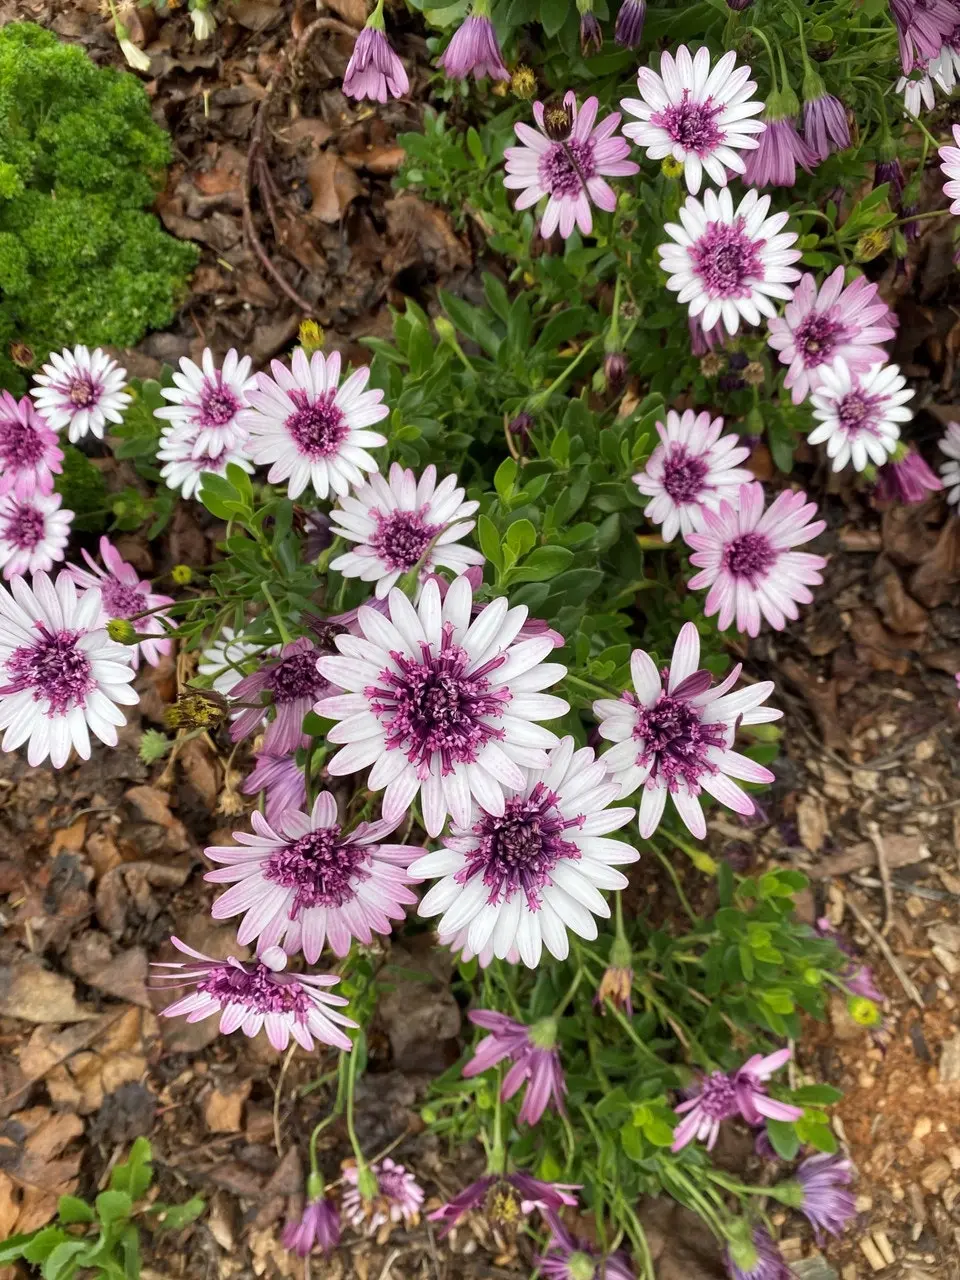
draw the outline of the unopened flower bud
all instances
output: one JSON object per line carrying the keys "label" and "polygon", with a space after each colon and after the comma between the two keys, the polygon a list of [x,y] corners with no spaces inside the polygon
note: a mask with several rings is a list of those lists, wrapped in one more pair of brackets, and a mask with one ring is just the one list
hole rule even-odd
{"label": "unopened flower bud", "polygon": [[509,423],[507,429],[511,436],[519,443],[525,444],[531,434],[535,424],[535,419],[530,413],[524,410],[517,414]]}
{"label": "unopened flower bud", "polygon": [[192,569],[188,565],[180,563],[173,566],[170,573],[171,579],[176,585],[183,586],[189,585],[192,581],[193,577]]}
{"label": "unopened flower bud", "polygon": [[753,0],[726,0],[728,8],[736,12],[741,12],[747,9],[753,2]]}
{"label": "unopened flower bud", "polygon": [[848,1011],[855,1022],[860,1026],[876,1026],[881,1020],[881,1011],[875,1002],[865,997],[858,996],[848,999]]}
{"label": "unopened flower bud", "polygon": [[306,319],[299,325],[298,338],[299,344],[308,358],[325,346],[325,332],[317,321],[310,319]]}
{"label": "unopened flower bud", "polygon": [[677,179],[684,173],[684,165],[672,156],[665,156],[661,162],[661,171],[666,178],[673,180]]}
{"label": "unopened flower bud", "polygon": [[378,1194],[379,1188],[376,1176],[368,1165],[364,1164],[358,1171],[357,1187],[363,1200],[368,1201],[375,1199]]}
{"label": "unopened flower bud", "polygon": [[618,395],[625,385],[629,367],[626,355],[622,352],[614,352],[607,355],[604,362],[604,373],[608,391],[613,395]]}
{"label": "unopened flower bud", "polygon": [[746,383],[751,386],[762,386],[766,378],[766,371],[762,363],[756,361],[752,361],[747,364],[743,371],[743,378]]}
{"label": "unopened flower bud", "polygon": [[434,318],[434,325],[438,336],[442,342],[455,348],[459,345],[457,340],[455,327],[447,317],[443,316],[438,316]]}
{"label": "unopened flower bud", "polygon": [[510,83],[510,89],[514,96],[521,100],[527,101],[532,99],[536,93],[537,85],[535,74],[531,68],[524,64],[519,64],[514,71]]}
{"label": "unopened flower bud", "polygon": [[228,718],[228,703],[226,697],[213,690],[197,690],[191,689],[181,695],[173,705],[166,708],[164,712],[164,721],[168,728],[177,729],[216,729]]}
{"label": "unopened flower bud", "polygon": [[128,619],[113,618],[108,620],[106,627],[107,634],[111,640],[124,645],[136,645],[139,640],[138,634],[132,623]]}
{"label": "unopened flower bud", "polygon": [[861,236],[856,242],[854,256],[856,262],[865,263],[874,260],[889,247],[891,240],[890,232],[881,228],[875,228]]}
{"label": "unopened flower bud", "polygon": [[603,44],[603,35],[598,21],[591,9],[581,14],[580,27],[580,42],[582,54],[586,57],[601,51]]}
{"label": "unopened flower bud", "polygon": [[629,48],[636,48],[640,45],[646,13],[646,0],[623,0],[618,13],[615,30],[615,41],[619,46]]}
{"label": "unopened flower bud", "polygon": [[572,106],[566,102],[555,102],[547,105],[544,110],[544,131],[550,140],[556,142],[563,142],[569,137],[573,124]]}
{"label": "unopened flower bud", "polygon": [[32,348],[20,341],[15,341],[10,343],[9,352],[11,360],[17,367],[25,369],[31,368],[35,362],[35,354]]}
{"label": "unopened flower bud", "polygon": [[724,366],[724,362],[720,356],[713,352],[709,352],[700,360],[700,371],[704,377],[712,379],[718,376]]}

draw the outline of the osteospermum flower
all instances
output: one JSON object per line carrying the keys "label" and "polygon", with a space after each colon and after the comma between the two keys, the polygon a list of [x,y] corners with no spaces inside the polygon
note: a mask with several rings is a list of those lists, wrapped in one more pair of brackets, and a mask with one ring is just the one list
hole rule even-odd
{"label": "osteospermum flower", "polygon": [[580,1188],[571,1184],[546,1183],[526,1173],[515,1172],[510,1174],[488,1173],[476,1180],[439,1208],[428,1215],[429,1220],[443,1223],[439,1234],[441,1239],[469,1212],[482,1204],[488,1222],[515,1224],[520,1216],[528,1217],[535,1209],[552,1218],[565,1206],[577,1206],[577,1197],[569,1193]]}
{"label": "osteospermum flower", "polygon": [[856,471],[863,471],[870,462],[880,466],[894,452],[900,432],[900,424],[911,420],[914,412],[906,406],[914,394],[896,365],[877,363],[865,372],[853,372],[842,358],[838,357],[832,366],[821,369],[819,386],[812,394],[813,413],[819,424],[808,436],[808,442],[814,445],[824,443],[834,471],[839,471],[851,463]]}
{"label": "osteospermum flower", "polygon": [[91,351],[85,346],[79,345],[72,350],[64,349],[61,354],[51,353],[50,361],[34,379],[35,385],[31,390],[38,411],[50,427],[57,431],[67,428],[69,440],[74,443],[90,433],[102,440],[107,423],[122,424],[124,411],[132,400],[125,390],[126,371],[98,347]]}
{"label": "osteospermum flower", "polygon": [[348,832],[339,824],[336,800],[329,792],[320,792],[309,815],[294,808],[283,814],[275,828],[257,811],[250,815],[254,833],[234,832],[235,845],[206,848],[206,857],[223,866],[206,874],[207,881],[233,886],[214,901],[211,913],[216,920],[244,914],[236,937],[241,946],[257,940],[260,951],[282,944],[289,955],[303,952],[308,964],[316,963],[326,941],[337,956],[346,956],[353,938],[370,945],[373,932],[389,934],[392,920],[403,919],[405,906],[416,902],[406,867],[425,850],[416,846],[382,843],[400,822],[361,823]]}
{"label": "osteospermum flower", "polygon": [[55,562],[63,560],[74,512],[61,509],[62,499],[59,494],[35,492],[28,497],[18,498],[15,491],[0,498],[0,564],[5,578],[9,579],[15,575],[50,571]]}
{"label": "osteospermum flower", "polygon": [[755,187],[774,185],[791,187],[795,185],[797,164],[809,173],[818,163],[817,154],[798,133],[795,121],[800,105],[791,89],[788,94],[775,90],[768,97],[763,118],[766,127],[760,137],[758,147],[747,159],[743,180],[748,185]]}
{"label": "osteospermum flower", "polygon": [[545,1018],[528,1027],[498,1012],[485,1010],[473,1010],[467,1015],[474,1024],[490,1032],[477,1046],[473,1058],[463,1069],[463,1078],[473,1078],[508,1058],[512,1063],[502,1083],[500,1096],[502,1101],[508,1101],[526,1084],[526,1090],[517,1119],[520,1124],[536,1125],[549,1105],[561,1113],[564,1109],[563,1098],[567,1091],[556,1043],[557,1026],[555,1018]]}
{"label": "osteospermum flower", "polygon": [[765,512],[762,486],[754,483],[741,487],[735,505],[723,499],[717,511],[704,510],[702,529],[684,536],[695,552],[690,562],[702,570],[687,583],[692,590],[709,588],[704,610],[707,618],[718,612],[719,630],[724,630],[735,620],[738,631],[757,636],[762,616],[778,631],[798,616],[797,603],[811,603],[810,585],[820,585],[826,560],[820,556],[791,550],[817,537],[826,527],[824,520],[812,521],[817,505],[807,502],[804,492],[783,491]]}
{"label": "osteospermum flower", "polygon": [[[263,722],[271,704],[276,714],[267,725],[262,749],[273,754],[282,755],[296,750],[301,741],[303,721],[317,699],[330,691],[330,684],[317,670],[318,647],[305,636],[281,647],[280,657],[262,664],[260,669],[246,676],[233,687],[230,697],[237,702],[255,703],[241,711],[231,726],[231,738],[236,742],[256,731]],[[270,702],[261,701],[263,694],[269,695]]]}
{"label": "osteospermum flower", "polygon": [[[801,1192],[797,1206],[813,1225],[818,1242],[822,1244],[826,1234],[840,1236],[856,1213],[855,1199],[849,1188],[852,1178],[852,1165],[848,1159],[835,1155],[822,1153],[808,1158],[799,1165],[795,1173],[795,1179]],[[793,1200],[782,1197],[789,1204]]]}
{"label": "osteospermum flower", "polygon": [[731,748],[738,726],[776,721],[783,712],[762,705],[774,690],[773,681],[758,682],[731,693],[742,667],[737,663],[721,684],[714,687],[711,673],[699,669],[700,643],[696,625],[688,622],[681,629],[663,685],[660,671],[647,653],[635,649],[630,660],[635,692],[625,692],[620,699],[602,699],[593,703],[601,737],[616,744],[601,758],[623,798],[644,787],[639,816],[640,835],[648,839],[660,824],[668,794],[687,827],[699,840],[707,835],[699,797],[704,790],[737,813],[748,816],[755,812],[755,802],[732,779],[761,783],[773,782],[774,774]]}
{"label": "osteospermum flower", "polygon": [[750,118],[763,112],[763,103],[750,98],[756,88],[749,66],[736,67],[736,55],[732,50],[723,55],[711,71],[709,48],[702,46],[693,57],[685,44],[680,46],[675,57],[668,52],[661,53],[660,74],[641,66],[636,77],[640,99],[623,99],[620,105],[625,113],[638,118],[639,123],[626,123],[622,133],[647,151],[648,158],[659,161],[669,156],[683,166],[688,192],[698,193],[704,172],[719,186],[726,186],[729,173],[743,174],[746,165],[739,152],[758,148],[757,136],[765,131],[763,122]]}
{"label": "osteospermum flower", "polygon": [[844,151],[851,145],[850,129],[843,103],[834,95],[827,92],[822,80],[815,72],[806,77],[804,83],[803,132],[804,140],[819,161],[824,161],[833,150]]}
{"label": "osteospermum flower", "polygon": [[555,1215],[550,1217],[550,1234],[545,1253],[534,1258],[540,1273],[548,1280],[635,1280],[635,1275],[625,1254],[619,1251],[606,1255],[600,1253],[586,1240],[574,1236]]}
{"label": "osteospermum flower", "polygon": [[550,753],[546,769],[526,769],[524,787],[506,800],[503,814],[496,816],[477,809],[469,828],[454,828],[441,850],[427,854],[410,866],[412,877],[440,879],[419,904],[421,916],[442,915],[437,928],[442,943],[466,928],[468,950],[479,954],[491,941],[497,958],[505,958],[514,948],[530,968],[540,963],[543,945],[558,960],[569,955],[568,927],[588,941],[597,937],[595,914],[608,919],[611,909],[599,891],[626,888],[627,878],[613,867],[636,862],[640,855],[631,845],[603,837],[625,825],[635,815],[632,808],[607,808],[620,792],[590,747],[575,751],[573,737],[565,737]]}
{"label": "osteospermum flower", "polygon": [[212,678],[212,688],[223,695],[229,694],[244,677],[251,664],[251,660],[259,656],[265,656],[264,645],[245,639],[242,632],[238,634],[230,627],[222,627],[216,641],[201,652],[197,669],[199,675]]}
{"label": "osteospermum flower", "polygon": [[49,494],[54,488],[54,475],[62,472],[63,453],[57,442],[57,436],[35,409],[32,400],[25,395],[19,402],[5,390],[0,396],[0,497],[12,491],[20,498],[28,498],[35,493]]}
{"label": "osteospermum flower", "polygon": [[344,75],[343,91],[346,96],[359,100],[366,99],[385,104],[389,97],[400,98],[409,91],[409,81],[403,65],[391,46],[385,32],[382,13],[382,4],[377,4],[357,39]]}
{"label": "osteospermum flower", "polygon": [[[306,782],[304,770],[297,764],[294,753],[274,754],[262,751],[255,754],[255,766],[243,783],[241,789],[244,795],[256,795],[263,790],[266,796],[264,811],[267,823],[275,828],[288,811],[304,809],[306,801]],[[303,747],[309,743],[309,739],[305,735],[300,742]]]}
{"label": "osteospermum flower", "polygon": [[338,656],[321,656],[317,665],[322,675],[348,693],[322,699],[314,708],[319,715],[339,721],[328,733],[328,742],[346,745],[326,763],[330,776],[344,776],[372,765],[367,785],[375,791],[385,788],[382,817],[389,822],[405,814],[419,792],[426,832],[437,837],[449,812],[461,828],[472,824],[471,795],[488,814],[501,817],[506,811],[505,788],[520,791],[526,786],[525,768],[543,769],[550,763],[545,749],[557,745],[557,736],[536,722],[562,716],[569,708],[567,701],[541,691],[563,678],[565,667],[542,661],[555,645],[550,634],[520,642],[516,639],[528,612],[523,605],[511,609],[502,596],[493,601],[471,622],[472,588],[465,575],[452,583],[442,602],[435,578],[426,583],[416,607],[395,587],[388,596],[389,619],[370,607],[360,607],[356,622],[363,636],[337,635]]}
{"label": "osteospermum flower", "polygon": [[429,464],[418,481],[414,472],[392,463],[388,480],[377,472],[353,494],[342,498],[331,514],[333,532],[358,546],[333,560],[330,566],[346,576],[376,583],[375,596],[384,598],[401,577],[419,565],[421,582],[438,567],[449,568],[456,577],[473,565],[482,565],[485,557],[477,550],[457,544],[476,526],[472,517],[480,505],[475,501],[464,502],[464,489],[457,486],[457,476],[447,476],[437,485],[435,465]]}
{"label": "osteospermum flower", "polygon": [[732,1280],[794,1280],[795,1273],[788,1267],[774,1241],[764,1227],[755,1227],[750,1237],[730,1242],[726,1251],[726,1260]]}
{"label": "osteospermum flower", "polygon": [[844,288],[845,272],[841,265],[832,272],[818,289],[815,277],[808,273],[803,274],[781,317],[770,318],[768,343],[778,352],[780,362],[790,366],[784,381],[794,404],[800,404],[822,382],[822,371],[841,357],[853,372],[864,372],[886,357],[879,345],[894,338],[895,332],[892,315],[886,303],[878,297],[878,286],[861,275]]}
{"label": "osteospermum flower", "polygon": [[518,210],[529,208],[546,196],[548,201],[540,222],[540,235],[546,239],[558,229],[563,238],[569,237],[577,225],[585,236],[593,230],[591,204],[611,213],[616,205],[615,192],[604,178],[629,176],[639,171],[639,165],[627,159],[630,147],[624,138],[616,134],[620,113],[613,113],[595,126],[599,102],[596,97],[588,97],[579,109],[573,91],[568,91],[563,101],[570,129],[561,140],[555,140],[547,130],[543,103],[534,102],[533,113],[539,133],[522,121],[513,126],[522,145],[505,149],[506,174],[504,186],[521,191],[515,206]]}
{"label": "osteospermum flower", "polygon": [[955,145],[941,147],[938,153],[942,161],[941,170],[948,179],[943,188],[944,194],[951,198],[950,212],[955,215],[960,215],[960,126],[953,124],[952,129]]}
{"label": "osteospermum flower", "polygon": [[616,20],[614,38],[616,43],[622,47],[629,48],[638,48],[641,42],[646,13],[646,0],[622,0]]}
{"label": "osteospermum flower", "polygon": [[253,962],[243,962],[233,957],[223,960],[212,959],[172,936],[172,946],[191,959],[182,962],[156,963],[153,967],[173,971],[157,975],[156,980],[176,986],[192,986],[193,990],[162,1010],[162,1017],[186,1016],[188,1022],[196,1022],[218,1013],[220,1033],[229,1034],[239,1029],[250,1038],[265,1030],[270,1043],[278,1052],[287,1049],[291,1037],[308,1052],[319,1042],[347,1051],[353,1046],[341,1027],[357,1028],[357,1023],[337,1011],[349,1001],[325,990],[341,981],[333,974],[284,974],[288,955],[279,947],[268,948]]}
{"label": "osteospermum flower", "polygon": [[184,498],[196,497],[205,474],[224,475],[228,466],[233,464],[250,474],[254,468],[247,454],[246,446],[241,437],[219,450],[196,453],[196,433],[192,427],[168,427],[161,432],[157,460],[162,463],[161,475],[170,489],[179,489]]}
{"label": "osteospermum flower", "polygon": [[494,80],[509,81],[511,77],[503,62],[502,55],[490,17],[490,0],[474,0],[469,15],[454,34],[444,52],[438,61],[438,65],[450,79],[464,79],[471,74],[478,80],[488,76]]}
{"label": "osteospermum flower", "polygon": [[[111,619],[135,619],[136,630],[150,633],[162,632],[164,625],[171,625],[162,607],[175,603],[172,597],[152,592],[150,581],[140,580],[135,568],[124,560],[108,538],[103,536],[99,545],[103,567],[97,563],[84,548],[80,550],[90,570],[70,564],[65,568],[80,588],[96,588],[100,590],[102,601],[100,624],[104,626]],[[140,653],[151,666],[158,666],[162,656],[170,652],[172,641],[165,638],[141,640],[138,644],[126,646],[136,668]],[[149,612],[149,616],[138,617]]]}
{"label": "osteospermum flower", "polygon": [[342,1215],[355,1228],[366,1227],[369,1234],[373,1235],[385,1224],[403,1222],[407,1225],[416,1225],[425,1194],[414,1176],[402,1165],[396,1163],[389,1157],[367,1166],[367,1172],[373,1175],[376,1182],[376,1192],[372,1197],[364,1199],[359,1184],[360,1174],[355,1164],[345,1166],[342,1173],[345,1186],[342,1198]]}
{"label": "osteospermum flower", "polygon": [[661,245],[658,250],[662,269],[668,274],[667,288],[677,293],[679,302],[689,304],[690,315],[698,317],[707,331],[721,319],[728,333],[736,333],[742,321],[754,325],[776,314],[772,299],[789,300],[793,292],[791,285],[801,274],[790,265],[802,255],[791,247],[797,238],[794,232],[782,232],[789,216],[786,211],[767,217],[771,198],[749,191],[735,210],[728,187],[718,193],[707,189],[702,203],[690,195],[680,210],[680,225],[669,223],[664,228],[676,243]]}
{"label": "osteospermum flower", "polygon": [[243,445],[247,431],[239,422],[239,415],[246,406],[246,394],[257,385],[251,374],[252,361],[250,356],[239,357],[235,348],[229,350],[220,369],[216,367],[212,351],[205,347],[201,357],[201,366],[184,356],[180,360],[180,370],[173,373],[174,387],[162,387],[161,393],[171,404],[156,410],[154,416],[167,421],[192,436],[194,457],[215,456]]}
{"label": "osteospermum flower", "polygon": [[54,584],[45,573],[38,573],[29,587],[23,578],[15,578],[8,589],[0,587],[0,729],[5,730],[1,749],[10,752],[26,742],[30,767],[39,765],[49,756],[55,769],[65,765],[72,746],[83,760],[90,758],[89,730],[109,747],[117,744],[117,726],[125,724],[125,717],[116,704],[135,705],[139,697],[130,687],[134,673],[124,647],[110,640],[98,624],[101,610],[100,592],[92,590],[78,594],[70,575],[60,572]]}
{"label": "osteospermum flower", "polygon": [[338,387],[342,360],[336,351],[326,357],[318,350],[309,359],[301,347],[294,352],[290,370],[278,360],[271,361],[272,377],[262,373],[257,376],[257,389],[248,393],[250,408],[242,414],[242,423],[250,432],[248,451],[256,464],[270,464],[269,483],[288,481],[288,496],[294,500],[310,485],[324,500],[331,491],[341,496],[364,481],[364,472],[375,472],[378,465],[367,449],[387,444],[384,436],[367,428],[389,415],[389,407],[381,403],[384,392],[364,390],[369,379],[369,367],[358,368]]}
{"label": "osteospermum flower", "polygon": [[738,1115],[750,1125],[762,1125],[764,1118],[791,1122],[802,1117],[803,1109],[770,1098],[766,1091],[766,1081],[792,1057],[791,1049],[785,1048],[767,1056],[754,1055],[733,1074],[716,1071],[700,1079],[698,1092],[675,1108],[676,1113],[685,1117],[676,1128],[671,1150],[677,1152],[694,1140],[705,1142],[708,1150],[712,1150],[717,1140],[722,1121]]}
{"label": "osteospermum flower", "polygon": [[281,1238],[284,1247],[302,1257],[308,1257],[316,1246],[324,1253],[328,1253],[338,1246],[340,1238],[340,1215],[335,1199],[326,1193],[308,1200],[299,1219],[286,1223]]}
{"label": "osteospermum flower", "polygon": [[946,489],[946,501],[952,505],[960,504],[960,423],[953,421],[947,424],[944,435],[938,443],[939,448],[949,459],[939,467],[939,471]]}
{"label": "osteospermum flower", "polygon": [[918,452],[901,441],[897,445],[888,462],[878,470],[875,497],[881,501],[897,501],[908,504],[923,502],[929,493],[942,490],[944,485]]}
{"label": "osteospermum flower", "polygon": [[935,104],[935,93],[933,81],[929,74],[922,72],[916,72],[908,77],[901,77],[896,84],[896,92],[902,94],[903,98],[904,110],[916,119],[920,114],[922,106],[931,111]]}
{"label": "osteospermum flower", "polygon": [[666,423],[656,422],[656,428],[661,442],[650,455],[643,472],[632,477],[640,492],[651,498],[644,513],[650,521],[662,525],[662,538],[669,543],[681,532],[685,534],[699,527],[701,506],[717,507],[721,498],[734,498],[740,485],[752,479],[751,473],[736,465],[749,457],[749,449],[733,434],[722,436],[723,417],[711,418],[708,412],[695,413],[689,409],[681,414],[668,410]]}
{"label": "osteospermum flower", "polygon": [[956,18],[940,0],[934,0],[929,4],[918,4],[916,0],[890,0],[891,13],[897,28],[902,68],[905,75],[909,74],[918,63],[925,64],[938,56],[944,37],[950,33],[956,22]]}

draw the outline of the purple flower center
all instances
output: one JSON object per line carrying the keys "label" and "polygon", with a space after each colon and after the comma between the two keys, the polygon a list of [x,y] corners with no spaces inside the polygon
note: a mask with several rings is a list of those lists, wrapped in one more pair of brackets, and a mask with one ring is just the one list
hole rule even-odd
{"label": "purple flower center", "polygon": [[199,425],[206,427],[221,427],[229,424],[241,405],[229,388],[219,383],[205,383],[200,399]]}
{"label": "purple flower center", "polygon": [[32,550],[43,541],[46,525],[43,513],[28,505],[21,505],[16,508],[5,523],[4,534],[6,540],[22,550]]}
{"label": "purple flower center", "polygon": [[876,434],[876,425],[872,420],[875,403],[874,398],[864,395],[861,391],[854,390],[844,395],[837,404],[837,415],[840,427],[848,434],[855,435],[862,433]]}
{"label": "purple flower center", "polygon": [[810,314],[798,326],[793,335],[797,351],[803,356],[805,367],[814,368],[832,360],[837,347],[846,335],[845,326],[828,312]]}
{"label": "purple flower center", "polygon": [[702,156],[716,148],[724,139],[725,135],[716,123],[716,118],[721,112],[722,106],[713,106],[710,97],[702,102],[689,100],[689,90],[685,89],[682,103],[672,104],[651,116],[651,123],[665,130],[673,141],[687,150]]}
{"label": "purple flower center", "polygon": [[267,675],[267,687],[271,690],[275,704],[289,703],[306,698],[314,699],[327,688],[328,683],[316,667],[317,656],[312,647],[309,651],[293,654],[283,659],[270,669]]}
{"label": "purple flower center", "polygon": [[286,888],[296,888],[296,893],[288,914],[290,919],[296,919],[303,910],[316,907],[340,908],[356,896],[351,880],[366,880],[370,875],[362,866],[370,854],[369,847],[341,842],[339,825],[315,830],[271,854],[263,868],[263,877]]}
{"label": "purple flower center", "polygon": [[285,426],[300,452],[312,461],[317,461],[334,455],[349,433],[349,426],[344,415],[335,401],[336,392],[331,390],[312,400],[302,388],[290,392],[289,396],[296,406],[295,410],[286,420]]}
{"label": "purple flower center", "polygon": [[77,631],[51,632],[43,623],[37,623],[38,637],[33,644],[16,649],[7,661],[5,668],[6,683],[0,688],[0,695],[8,695],[32,689],[34,702],[48,701],[50,715],[63,715],[73,708],[85,705],[86,696],[95,686],[89,659],[78,643],[84,633]]}
{"label": "purple flower center", "polygon": [[258,961],[253,967],[227,964],[219,965],[211,969],[207,977],[197,983],[197,990],[209,994],[222,1004],[241,1004],[252,1011],[265,1014],[292,1015],[299,1022],[305,1022],[312,1005],[303,987],[295,977],[276,973]]}
{"label": "purple flower center", "polygon": [[105,578],[99,583],[104,607],[111,618],[129,618],[142,613],[148,606],[145,595],[134,587],[124,584],[113,578]]}
{"label": "purple flower center", "polygon": [[0,468],[3,472],[33,469],[45,456],[47,446],[39,432],[17,419],[0,419]]}
{"label": "purple flower center", "polygon": [[397,511],[386,516],[374,511],[377,522],[377,528],[370,544],[391,571],[397,570],[405,572],[411,569],[419,562],[435,536],[441,532],[443,526],[427,524],[420,512]]}
{"label": "purple flower center", "polygon": [[380,1167],[377,1171],[378,1190],[380,1197],[401,1206],[405,1206],[409,1199],[406,1182],[406,1172],[395,1168],[388,1168]]}
{"label": "purple flower center", "polygon": [[[650,780],[664,783],[671,792],[676,792],[681,781],[694,795],[700,792],[699,780],[702,775],[716,773],[716,768],[706,756],[710,748],[722,748],[725,744],[725,726],[721,723],[703,723],[701,709],[691,704],[688,697],[663,693],[652,707],[644,707],[634,695],[626,695],[638,714],[632,737],[643,744],[636,763],[641,766],[650,765]],[[702,680],[694,684],[697,692],[703,692],[704,684]]]}
{"label": "purple flower center", "polygon": [[541,155],[539,162],[539,177],[542,185],[550,195],[560,198],[573,198],[585,192],[585,182],[595,176],[597,171],[594,152],[594,144],[591,139],[581,140],[570,138],[564,143],[555,143]]}
{"label": "purple flower center", "polygon": [[734,577],[748,580],[754,588],[776,562],[777,554],[766,535],[755,532],[747,532],[736,537],[725,547],[723,555],[723,567]]}
{"label": "purple flower center", "polygon": [[562,836],[568,828],[583,826],[583,815],[566,820],[559,811],[557,795],[539,781],[528,797],[517,796],[507,800],[503,817],[495,817],[483,812],[472,830],[477,838],[477,846],[466,854],[467,862],[454,878],[463,885],[479,874],[490,891],[487,901],[491,906],[507,901],[518,891],[523,893],[531,912],[541,909],[541,890],[549,882],[550,874],[561,859],[578,859],[582,856],[577,845]]}
{"label": "purple flower center", "polygon": [[739,1112],[735,1087],[729,1077],[721,1072],[714,1072],[703,1080],[699,1106],[710,1118],[719,1121],[731,1118]]}
{"label": "purple flower center", "polygon": [[429,644],[421,643],[421,658],[412,658],[396,651],[390,654],[400,671],[382,670],[379,684],[365,689],[372,711],[384,723],[386,748],[403,751],[421,779],[428,775],[433,755],[439,754],[442,774],[450,774],[456,765],[474,762],[487,741],[504,737],[504,731],[487,723],[486,718],[500,718],[511,696],[507,687],[493,688],[486,675],[504,663],[504,655],[499,655],[468,674],[470,659],[465,650],[452,642],[452,626],[445,624],[439,653],[432,652]]}
{"label": "purple flower center", "polygon": [[700,277],[709,295],[714,298],[731,298],[747,296],[750,292],[749,281],[753,279],[763,279],[763,265],[755,242],[744,232],[744,220],[739,216],[733,224],[719,222],[709,223],[704,233],[688,250],[695,274]]}
{"label": "purple flower center", "polygon": [[90,407],[95,404],[99,397],[99,390],[89,375],[83,374],[77,374],[68,385],[67,396],[71,404],[78,409]]}
{"label": "purple flower center", "polygon": [[667,449],[663,469],[663,486],[670,498],[679,506],[696,501],[704,486],[704,482],[709,469],[703,458],[690,453],[684,444],[673,444]]}

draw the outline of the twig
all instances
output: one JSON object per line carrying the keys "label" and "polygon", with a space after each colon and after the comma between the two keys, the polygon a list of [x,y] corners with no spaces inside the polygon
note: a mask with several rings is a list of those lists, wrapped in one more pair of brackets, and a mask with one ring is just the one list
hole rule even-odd
{"label": "twig", "polygon": [[885,847],[878,825],[875,821],[869,821],[867,825],[867,832],[876,852],[879,872],[883,891],[884,911],[884,918],[881,932],[884,937],[888,934],[892,925],[893,911],[893,896],[890,871],[886,855]]}
{"label": "twig", "polygon": [[919,990],[902,966],[885,939],[850,895],[845,898],[846,904],[883,955],[910,1000],[921,1008],[926,1006]]}

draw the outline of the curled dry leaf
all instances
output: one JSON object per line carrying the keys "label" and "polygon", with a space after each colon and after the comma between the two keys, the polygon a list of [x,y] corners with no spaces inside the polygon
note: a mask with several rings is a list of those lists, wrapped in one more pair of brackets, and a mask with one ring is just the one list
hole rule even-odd
{"label": "curled dry leaf", "polygon": [[327,224],[338,223],[350,204],[365,189],[352,168],[332,148],[321,152],[309,165],[306,176],[312,195],[310,215]]}
{"label": "curled dry leaf", "polygon": [[35,959],[24,957],[11,965],[0,967],[0,1014],[35,1024],[81,1022],[97,1017],[93,1010],[78,1003],[75,997],[73,982],[64,975],[52,972]]}

